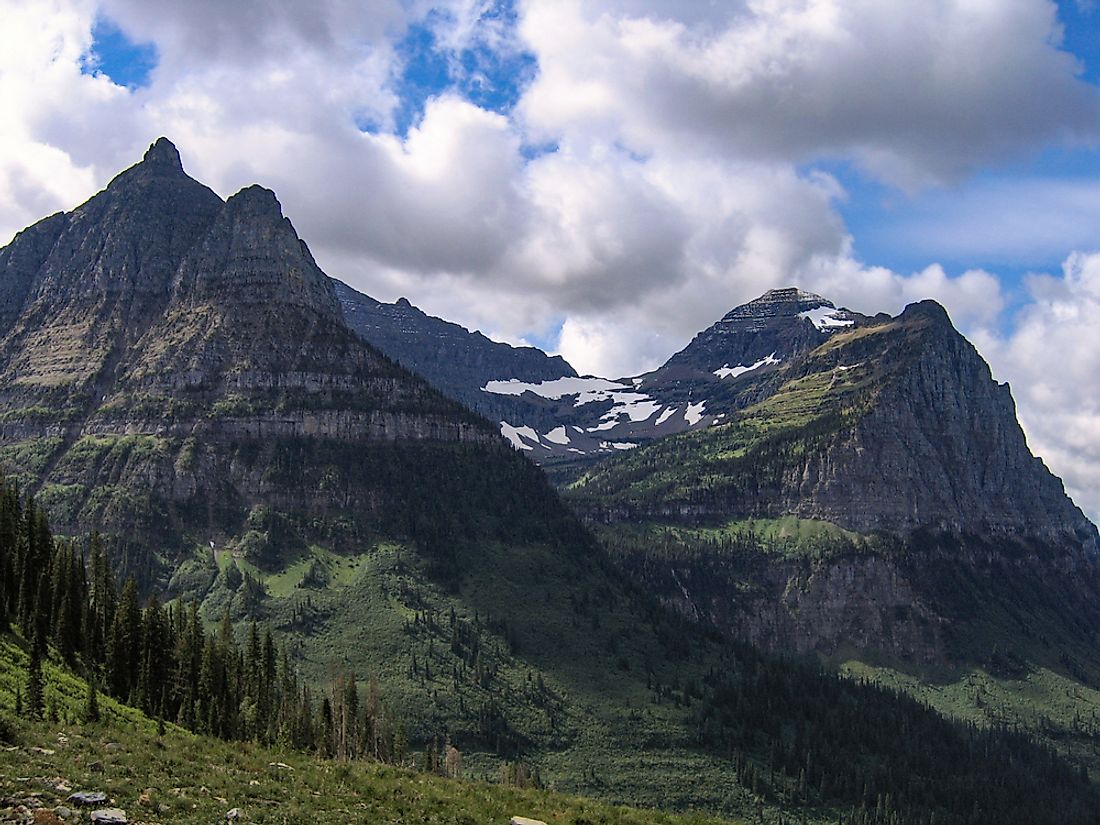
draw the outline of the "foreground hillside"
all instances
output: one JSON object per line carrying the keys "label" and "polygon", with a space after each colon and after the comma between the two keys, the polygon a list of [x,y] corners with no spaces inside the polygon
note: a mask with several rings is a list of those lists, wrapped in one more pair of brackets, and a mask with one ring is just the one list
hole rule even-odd
{"label": "foreground hillside", "polygon": [[50,823],[44,812],[76,807],[68,795],[81,791],[107,793],[111,805],[124,809],[131,821],[203,825],[224,820],[227,812],[236,807],[243,822],[278,823],[313,821],[399,823],[505,823],[520,814],[553,823],[605,823],[609,825],[719,825],[716,819],[628,809],[544,791],[447,778],[406,768],[370,763],[335,762],[284,749],[273,749],[193,735],[172,726],[159,735],[155,722],[107,698],[100,699],[101,723],[79,723],[87,685],[56,667],[47,667],[47,684],[58,721],[33,722],[14,718],[15,691],[24,681],[25,655],[11,639],[0,640],[0,820]]}

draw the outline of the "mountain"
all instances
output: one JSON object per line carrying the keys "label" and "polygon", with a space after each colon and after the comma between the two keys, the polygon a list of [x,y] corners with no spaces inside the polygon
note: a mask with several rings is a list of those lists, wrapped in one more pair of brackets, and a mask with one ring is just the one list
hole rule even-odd
{"label": "mountain", "polygon": [[577,488],[577,495],[617,519],[620,506],[634,516],[738,518],[792,516],[832,522],[852,531],[904,533],[920,528],[987,535],[1013,535],[1077,542],[1095,552],[1097,530],[1068,498],[1060,481],[1029,451],[1008,386],[997,384],[977,351],[952,326],[944,309],[931,300],[908,306],[898,317],[867,318],[846,312],[842,321],[816,330],[801,322],[803,298],[780,303],[772,293],[733,311],[661,368],[644,385],[697,380],[693,376],[723,360],[751,360],[767,349],[775,363],[731,379],[740,392],[719,412],[731,418],[683,438],[664,441],[593,471]]}
{"label": "mountain", "polygon": [[857,673],[911,691],[943,711],[992,724],[1018,724],[1044,731],[1061,746],[1088,753],[1093,730],[1077,721],[1100,710],[1100,661],[1095,642],[1100,620],[1100,562],[1096,528],[1066,495],[1061,482],[1029,450],[1007,385],[997,383],[979,353],[952,325],[945,309],[930,300],[912,304],[896,317],[856,315],[797,290],[780,290],[735,309],[645,381],[645,388],[687,383],[697,393],[719,364],[768,363],[724,380],[735,392],[721,403],[707,398],[712,425],[654,442],[592,466],[566,490],[567,500],[595,527],[624,570],[664,602],[700,624],[777,652],[814,655]]}
{"label": "mountain", "polygon": [[356,527],[329,524],[337,507],[380,511],[387,493],[354,466],[341,466],[337,459],[298,466],[300,449],[313,442],[386,446],[416,442],[493,447],[498,438],[476,418],[359,341],[344,325],[336,294],[268,190],[249,186],[225,202],[184,173],[176,148],[163,138],[151,147],[142,162],[118,175],[105,190],[71,213],[54,216],[19,234],[0,257],[0,283],[4,283],[6,326],[0,330],[0,404],[3,408],[1,459],[62,525],[91,524],[134,541],[163,544],[162,569],[170,573],[170,559],[197,546],[239,544],[250,514],[285,505],[295,542],[319,533],[340,541],[357,535]]}
{"label": "mountain", "polygon": [[490,393],[482,389],[492,382],[512,380],[537,383],[577,377],[573,369],[561,356],[549,356],[534,347],[516,347],[490,340],[479,332],[471,332],[457,324],[428,315],[402,298],[391,304],[380,302],[339,281],[333,281],[346,324],[365,341],[395,361],[421,376],[444,394],[491,420],[520,420],[552,425],[552,420],[540,406],[519,398]]}
{"label": "mountain", "polygon": [[[687,622],[630,581],[558,497],[541,471],[503,441],[497,429],[363,341],[347,326],[337,293],[266,189],[250,186],[225,201],[186,175],[174,146],[164,139],[89,202],[26,229],[0,252],[0,464],[10,481],[0,501],[0,599],[21,637],[66,639],[87,617],[77,609],[84,534],[101,530],[117,570],[139,578],[143,592],[199,607],[193,625],[222,618],[216,651],[205,647],[198,668],[223,720],[249,716],[251,706],[226,688],[235,661],[232,638],[254,619],[270,624],[304,682],[316,689],[347,673],[366,686],[372,715],[400,721],[414,750],[460,748],[471,775],[486,777],[536,770],[559,789],[648,806],[730,812],[776,823],[794,811],[807,821],[952,822],[1086,822],[1095,806],[1095,793],[1076,769],[1023,735],[956,725],[906,697],[806,665],[775,659]],[[158,606],[141,611],[130,586],[115,641],[161,631]],[[176,672],[171,685],[184,721],[209,726]],[[68,540],[52,541],[46,515]],[[1073,798],[1071,816],[1056,803]]]}
{"label": "mountain", "polygon": [[699,335],[658,369],[643,375],[613,380],[591,376],[535,380],[523,378],[489,381],[480,387],[481,394],[514,398],[526,404],[488,417],[500,420],[502,433],[519,449],[556,475],[570,479],[593,462],[681,432],[707,428],[722,421],[733,412],[754,403],[769,392],[780,365],[797,358],[824,342],[832,332],[871,320],[847,310],[837,308],[824,298],[792,288],[771,291],[757,300],[733,310]]}

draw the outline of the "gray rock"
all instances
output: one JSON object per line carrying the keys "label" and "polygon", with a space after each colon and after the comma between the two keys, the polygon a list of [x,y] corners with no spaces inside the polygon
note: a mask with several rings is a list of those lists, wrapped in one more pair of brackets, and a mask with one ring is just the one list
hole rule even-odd
{"label": "gray rock", "polygon": [[70,795],[67,800],[79,806],[92,806],[102,804],[108,801],[108,796],[105,792],[77,792]]}
{"label": "gray rock", "polygon": [[129,821],[124,810],[113,808],[94,810],[90,816],[90,821],[102,825],[127,825]]}

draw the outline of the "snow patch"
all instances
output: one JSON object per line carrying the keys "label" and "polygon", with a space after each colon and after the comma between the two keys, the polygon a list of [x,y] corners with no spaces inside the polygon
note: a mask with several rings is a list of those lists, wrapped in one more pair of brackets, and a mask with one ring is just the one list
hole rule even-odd
{"label": "snow patch", "polygon": [[526,437],[534,442],[538,443],[538,436],[534,429],[528,426],[515,427],[503,421],[500,423],[502,436],[512,443],[514,449],[519,450],[533,450],[532,446],[524,442],[522,437]]}
{"label": "snow patch", "polygon": [[595,432],[613,429],[618,424],[617,420],[603,420],[601,423],[594,427],[588,428],[587,432]]}
{"label": "snow patch", "polygon": [[[558,379],[534,383],[513,379],[488,381],[481,391],[503,395],[520,395],[528,391],[545,398],[557,400],[567,395],[592,393],[606,395],[607,391],[628,389],[631,385],[595,377],[563,377]],[[594,398],[590,400],[601,400]]]}
{"label": "snow patch", "polygon": [[781,359],[776,358],[776,352],[771,353],[771,354],[749,366],[741,365],[731,367],[727,364],[712,373],[720,379],[731,377],[735,378],[741,375],[758,369],[766,365],[779,364]]}
{"label": "snow patch", "polygon": [[660,410],[661,404],[642,394],[624,393],[613,393],[611,399],[616,405],[601,417],[601,420],[616,419],[625,414],[634,422],[646,421]]}
{"label": "snow patch", "polygon": [[563,445],[570,443],[570,438],[564,425],[561,425],[548,432],[545,436],[546,440],[556,444]]}
{"label": "snow patch", "polygon": [[677,411],[675,407],[670,407],[665,409],[657,419],[655,423],[658,426],[662,424],[674,415]]}
{"label": "snow patch", "polygon": [[618,442],[600,441],[600,448],[604,450],[614,449],[615,450],[628,450],[636,448],[638,444],[630,442]]}
{"label": "snow patch", "polygon": [[699,402],[695,404],[689,404],[685,412],[685,417],[689,425],[693,426],[702,420],[703,414],[705,407],[705,402]]}
{"label": "snow patch", "polygon": [[817,308],[799,313],[799,317],[809,319],[819,331],[827,331],[838,328],[854,325],[854,320],[841,318],[836,308],[822,306]]}

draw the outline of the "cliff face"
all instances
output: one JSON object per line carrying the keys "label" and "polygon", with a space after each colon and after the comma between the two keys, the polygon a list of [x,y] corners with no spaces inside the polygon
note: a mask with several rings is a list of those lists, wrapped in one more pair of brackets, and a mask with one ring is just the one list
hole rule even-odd
{"label": "cliff face", "polygon": [[1003,534],[1072,542],[1095,549],[1097,530],[1065,494],[1062,484],[1028,449],[1008,387],[996,383],[981,356],[952,326],[944,310],[932,301],[913,305],[896,318],[861,319],[829,335],[824,342],[779,366],[768,381],[757,386],[762,399],[740,410],[731,409],[728,423],[659,442],[595,468],[571,493],[578,505],[600,520],[767,518],[788,515],[827,521],[861,533],[883,532],[905,534],[917,528],[986,535]]}
{"label": "cliff face", "polygon": [[[786,320],[807,311],[766,296],[759,306],[734,311],[672,361],[697,361],[701,370],[724,358],[722,341],[731,342],[731,358],[755,358],[763,351],[783,353],[782,361],[752,381],[752,403],[730,404],[725,422],[654,443],[595,467],[566,493],[578,510],[629,547],[623,564],[671,605],[705,623],[772,649],[836,655],[846,650],[883,652],[907,661],[941,661],[958,655],[959,641],[984,615],[969,604],[987,604],[994,615],[1034,596],[1035,615],[1059,612],[1053,622],[1069,635],[1083,616],[1099,622],[1100,570],[1096,530],[1041,461],[1029,452],[1009,388],[994,381],[988,366],[935,302],[913,304],[897,317],[844,315],[834,326],[814,332]],[[795,519],[850,533],[828,552],[802,547],[791,537],[778,552],[765,541],[740,543],[735,554],[712,537],[733,526]],[[683,530],[700,537],[690,553],[669,553],[662,541],[626,541],[638,528]],[[753,350],[752,335],[766,339]],[[958,588],[974,591],[960,601]]]}
{"label": "cliff face", "polygon": [[385,445],[418,444],[496,449],[500,437],[478,419],[368,346],[346,327],[332,283],[319,268],[269,191],[253,185],[225,201],[184,173],[174,146],[161,138],[140,163],[119,175],[105,190],[71,213],[53,216],[21,233],[0,255],[0,462],[44,503],[60,526],[93,525],[137,540],[180,545],[238,536],[256,508],[277,507],[306,532],[344,507],[357,511],[351,521],[381,512],[390,493],[383,478],[369,477],[364,468],[395,465]]}

